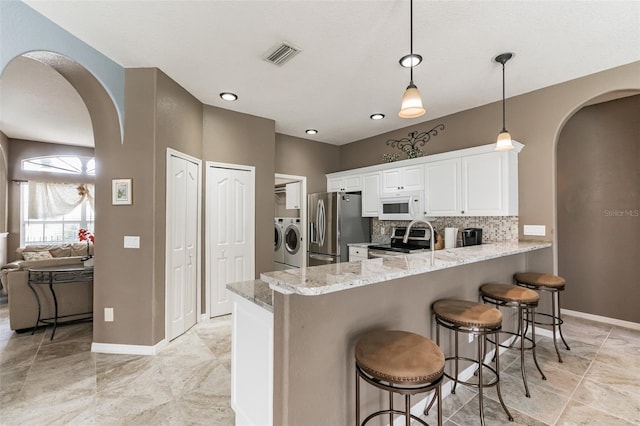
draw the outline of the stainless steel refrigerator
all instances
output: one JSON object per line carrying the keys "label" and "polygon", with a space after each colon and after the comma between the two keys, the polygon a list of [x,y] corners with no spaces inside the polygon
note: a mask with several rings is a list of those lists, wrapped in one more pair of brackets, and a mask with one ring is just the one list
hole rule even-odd
{"label": "stainless steel refrigerator", "polygon": [[371,219],[361,217],[361,195],[331,192],[312,194],[308,196],[309,239],[308,252],[308,266],[314,266],[348,261],[348,243],[370,242],[371,234]]}

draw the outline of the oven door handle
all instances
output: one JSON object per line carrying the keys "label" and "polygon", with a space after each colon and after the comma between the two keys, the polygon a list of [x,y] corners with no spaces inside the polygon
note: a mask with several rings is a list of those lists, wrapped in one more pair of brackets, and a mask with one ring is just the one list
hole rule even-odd
{"label": "oven door handle", "polygon": [[400,254],[390,254],[386,252],[381,251],[369,250],[368,253],[368,258],[370,259],[381,258],[385,258],[394,257]]}
{"label": "oven door handle", "polygon": [[309,254],[309,258],[316,260],[328,262],[333,262],[335,259],[335,257],[333,256],[317,254]]}

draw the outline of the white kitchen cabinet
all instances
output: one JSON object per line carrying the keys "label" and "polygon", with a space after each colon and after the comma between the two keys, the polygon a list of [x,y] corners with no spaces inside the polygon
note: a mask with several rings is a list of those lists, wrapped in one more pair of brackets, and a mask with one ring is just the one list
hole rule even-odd
{"label": "white kitchen cabinet", "polygon": [[432,162],[425,165],[425,179],[426,197],[425,210],[427,216],[505,216],[518,214],[517,179],[517,153],[511,152],[491,152],[452,159]]}
{"label": "white kitchen cabinet", "polygon": [[233,321],[231,345],[231,405],[235,413],[235,425],[273,425],[273,387],[274,365],[274,340],[273,313],[238,295],[233,292],[232,296],[233,306]]}
{"label": "white kitchen cabinet", "polygon": [[380,171],[375,173],[365,174],[362,178],[362,217],[378,217],[379,211],[379,203],[381,175]]}
{"label": "white kitchen cabinet", "polygon": [[349,258],[348,256],[349,261],[366,260],[368,259],[368,248],[366,247],[354,246],[349,246]]}
{"label": "white kitchen cabinet", "polygon": [[506,152],[496,152],[494,143],[391,163],[384,163],[327,175],[327,191],[362,191],[362,215],[366,217],[379,217],[379,197],[414,191],[425,191],[425,214],[432,217],[459,216],[518,216],[518,155],[525,145],[514,140],[514,149]]}
{"label": "white kitchen cabinet", "polygon": [[286,184],[286,209],[301,209],[301,182],[293,182]]}
{"label": "white kitchen cabinet", "polygon": [[422,164],[409,166],[384,170],[382,172],[382,193],[396,193],[406,191],[418,191],[424,189],[424,179],[423,174],[424,168]]}
{"label": "white kitchen cabinet", "polygon": [[502,216],[518,214],[517,179],[517,154],[510,152],[493,152],[463,157],[461,159],[461,181],[462,210],[464,215],[477,216]]}
{"label": "white kitchen cabinet", "polygon": [[462,203],[461,190],[461,161],[458,157],[454,159],[446,160],[425,164],[425,186],[426,190],[425,211],[425,216],[458,216],[462,214],[461,203]]}
{"label": "white kitchen cabinet", "polygon": [[355,175],[343,176],[339,177],[329,178],[327,181],[327,192],[354,192],[362,190],[362,179],[361,175],[357,174]]}

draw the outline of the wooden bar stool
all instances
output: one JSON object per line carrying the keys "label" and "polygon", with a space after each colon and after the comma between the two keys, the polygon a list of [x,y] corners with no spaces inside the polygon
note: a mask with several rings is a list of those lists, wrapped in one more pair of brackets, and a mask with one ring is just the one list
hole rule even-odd
{"label": "wooden bar stool", "polygon": [[[479,405],[481,424],[485,425],[483,405],[483,388],[495,386],[499,400],[509,420],[514,421],[501,396],[500,385],[499,351],[497,345],[495,353],[495,369],[488,365],[484,360],[486,349],[487,336],[493,335],[496,343],[498,340],[498,333],[501,329],[502,321],[502,315],[499,310],[488,305],[464,300],[450,299],[443,299],[435,302],[433,308],[436,320],[436,343],[440,343],[440,326],[454,331],[454,355],[445,358],[445,362],[454,360],[455,375],[450,375],[446,371],[443,375],[454,382],[452,390],[454,395],[457,383],[477,388],[479,395]],[[458,347],[458,336],[459,332],[476,335],[477,345],[477,359],[459,356]],[[460,359],[477,365],[477,383],[469,381],[458,380]],[[493,380],[484,381],[484,372],[486,368],[494,375]]]}
{"label": "wooden bar stool", "polygon": [[[557,343],[556,328],[558,329],[560,336],[567,350],[571,350],[562,333],[562,327],[563,322],[560,312],[560,292],[565,290],[566,283],[565,279],[556,275],[531,272],[515,273],[514,278],[517,285],[539,291],[545,291],[551,293],[552,310],[552,314],[544,313],[537,314],[550,318],[550,322],[536,322],[537,325],[552,325],[554,346],[560,363],[563,363]],[[527,319],[528,323],[532,323],[531,319]]]}
{"label": "wooden bar stool", "polygon": [[[378,330],[367,333],[358,339],[355,348],[356,382],[356,425],[360,426],[365,424],[375,417],[389,413],[389,424],[392,425],[394,415],[399,414],[405,417],[406,426],[410,426],[412,419],[424,425],[428,424],[421,419],[410,414],[411,405],[410,400],[411,395],[434,390],[438,403],[438,425],[442,425],[442,417],[441,384],[443,378],[444,362],[444,355],[438,346],[432,341],[420,335],[404,331],[392,330]],[[389,408],[372,413],[360,424],[360,377],[371,385],[389,392]],[[393,409],[393,396],[394,392],[405,396],[405,411]]]}
{"label": "wooden bar stool", "polygon": [[[543,380],[547,380],[538,363],[535,350],[535,311],[539,301],[539,295],[536,291],[518,286],[509,284],[493,283],[485,283],[480,288],[481,299],[486,303],[492,304],[497,307],[505,307],[517,309],[518,315],[518,327],[517,332],[507,331],[502,330],[500,333],[508,334],[514,336],[514,341],[509,345],[505,345],[498,343],[499,346],[510,349],[515,349],[513,345],[516,339],[515,338],[519,339],[519,343],[521,371],[525,390],[526,397],[530,397],[526,376],[524,356],[525,350],[531,350],[533,355],[534,362]],[[530,316],[532,320],[531,334],[531,338],[526,336],[527,331],[526,320]],[[526,340],[531,344],[528,348],[525,344]]]}

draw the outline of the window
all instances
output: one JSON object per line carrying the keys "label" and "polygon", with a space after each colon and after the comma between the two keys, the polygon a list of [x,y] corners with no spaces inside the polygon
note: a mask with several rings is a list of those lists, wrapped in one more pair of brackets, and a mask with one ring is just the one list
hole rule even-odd
{"label": "window", "polygon": [[22,160],[21,165],[22,170],[27,171],[54,173],[82,175],[95,176],[95,159],[92,157],[81,157],[73,155],[60,155],[58,156],[47,156],[30,158]]}
{"label": "window", "polygon": [[[88,229],[92,234],[94,230],[94,184],[35,182],[31,181],[21,184],[21,210],[20,214],[21,232],[21,246],[32,244],[44,244],[73,243],[78,242],[78,229]],[[75,155],[55,155],[29,158],[21,160],[21,169],[26,172],[36,172],[41,179],[42,173],[51,173],[52,175],[65,176],[73,181],[72,174],[78,177],[89,176],[95,176],[95,158]],[[59,177],[51,180],[59,180]]]}
{"label": "window", "polygon": [[[21,246],[35,244],[78,243],[78,235],[79,228],[88,229],[92,234],[94,231],[94,209],[92,204],[93,196],[93,184],[51,184],[35,182],[21,183]],[[52,197],[41,196],[41,194],[54,192]],[[56,206],[54,202],[63,203],[63,207]],[[41,200],[37,201],[33,199],[36,195]],[[45,207],[33,205],[38,204],[45,204]],[[48,189],[39,190],[38,186]],[[62,211],[67,211],[66,213],[58,214]],[[62,191],[64,196],[59,196]],[[44,203],[42,198],[47,199]],[[53,191],[50,186],[54,187]]]}

